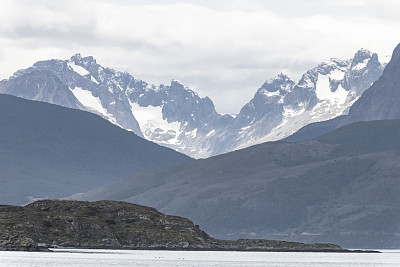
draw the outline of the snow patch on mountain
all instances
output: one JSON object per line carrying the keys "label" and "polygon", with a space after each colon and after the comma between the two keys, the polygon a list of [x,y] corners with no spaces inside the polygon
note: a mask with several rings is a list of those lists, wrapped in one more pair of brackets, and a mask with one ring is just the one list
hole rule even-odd
{"label": "snow patch on mountain", "polygon": [[156,141],[161,144],[176,145],[179,143],[178,137],[181,133],[181,123],[177,122],[169,122],[164,117],[163,119],[162,106],[150,106],[143,107],[136,103],[129,101],[130,102],[132,114],[135,116],[146,139]]}
{"label": "snow patch on mountain", "polygon": [[76,87],[72,89],[70,88],[71,91],[81,104],[85,106],[87,108],[91,110],[93,110],[99,113],[109,120],[113,123],[118,125],[112,115],[108,113],[106,109],[103,106],[99,97],[97,97],[93,96],[92,92],[83,89],[79,87]]}
{"label": "snow patch on mountain", "polygon": [[297,116],[303,113],[305,110],[304,108],[296,110],[297,109],[292,109],[291,106],[284,106],[283,109],[284,111],[282,115],[283,115],[283,116],[288,118]]}
{"label": "snow patch on mountain", "polygon": [[71,62],[68,62],[67,64],[70,68],[77,73],[82,76],[86,76],[86,75],[90,74],[90,72],[86,70],[86,69],[81,66],[77,65],[73,62],[69,61]]}
{"label": "snow patch on mountain", "polygon": [[91,76],[91,81],[99,85],[99,83],[91,74],[90,78]]}
{"label": "snow patch on mountain", "polygon": [[[331,90],[330,81],[331,77],[328,75],[323,75],[319,73],[318,74],[316,88],[315,92],[319,100],[327,100],[333,102],[337,102],[340,104],[344,104],[345,101],[349,92],[343,89],[344,88],[340,85],[339,84],[338,88],[334,91]],[[337,73],[337,72],[333,75],[338,78]]]}
{"label": "snow patch on mountain", "polygon": [[194,130],[186,132],[185,134],[186,136],[190,136],[192,138],[196,138],[197,134],[197,130],[199,129],[195,128]]}
{"label": "snow patch on mountain", "polygon": [[212,130],[206,134],[206,137],[208,137],[215,133],[215,130]]}
{"label": "snow patch on mountain", "polygon": [[341,69],[334,69],[334,70],[330,72],[329,78],[333,79],[334,80],[342,80],[344,78],[345,74],[345,70]]}
{"label": "snow patch on mountain", "polygon": [[352,68],[355,70],[361,70],[366,67],[366,66],[369,61],[369,59],[365,59],[365,60],[359,63]]}
{"label": "snow patch on mountain", "polygon": [[264,89],[259,91],[261,92],[260,93],[268,97],[277,96],[281,95],[280,94],[280,93],[279,91],[271,92],[268,91]]}

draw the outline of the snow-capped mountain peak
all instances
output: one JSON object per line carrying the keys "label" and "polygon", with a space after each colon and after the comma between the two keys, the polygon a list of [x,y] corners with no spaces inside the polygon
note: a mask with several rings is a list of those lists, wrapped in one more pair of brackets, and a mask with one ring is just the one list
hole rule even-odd
{"label": "snow-capped mountain peak", "polygon": [[288,76],[282,73],[280,73],[272,79],[268,80],[262,85],[260,89],[262,89],[268,92],[275,92],[279,91],[281,93],[285,92],[289,92],[295,83],[295,82],[291,80]]}
{"label": "snow-capped mountain peak", "polygon": [[[361,63],[362,64],[366,64],[372,56],[374,54],[370,51],[362,48],[363,49],[358,50],[355,54],[352,60],[351,67],[352,68],[356,67],[357,65]],[[360,66],[356,68],[362,68]]]}
{"label": "snow-capped mountain peak", "polygon": [[180,86],[186,90],[190,90],[184,83],[179,80],[173,79],[171,79],[171,86]]}
{"label": "snow-capped mountain peak", "polygon": [[90,66],[95,65],[97,64],[96,59],[92,56],[90,56],[82,57],[80,53],[76,53],[75,55],[71,56],[70,60],[68,61],[75,62],[75,64],[80,65],[86,67]]}
{"label": "snow-capped mountain peak", "polygon": [[86,70],[86,69],[79,65],[75,65],[77,64],[73,61],[69,61],[67,64],[70,68],[78,74],[82,76],[85,76],[90,74],[90,72]]}
{"label": "snow-capped mountain peak", "polygon": [[386,65],[379,62],[377,55],[365,49],[358,50],[352,59],[343,60],[335,58],[322,62],[316,67],[306,72],[297,83],[292,81],[285,75],[281,74],[263,84],[254,97],[239,113],[235,120],[242,122],[237,124],[237,138],[239,143],[235,149],[267,141],[279,140],[293,133],[303,126],[313,122],[327,120],[348,112],[351,106],[371,84],[378,79]]}

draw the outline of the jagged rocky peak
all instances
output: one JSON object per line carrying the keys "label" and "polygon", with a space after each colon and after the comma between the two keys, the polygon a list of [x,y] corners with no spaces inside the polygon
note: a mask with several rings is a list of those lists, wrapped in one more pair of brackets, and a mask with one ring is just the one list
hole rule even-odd
{"label": "jagged rocky peak", "polygon": [[182,82],[181,81],[172,79],[171,82],[170,86],[163,87],[168,93],[172,93],[173,92],[177,94],[184,94],[186,98],[187,97],[191,97],[200,98],[197,93],[192,90]]}
{"label": "jagged rocky peak", "polygon": [[71,56],[70,60],[73,61],[78,61],[82,60],[82,57],[80,53],[76,53],[75,55]]}
{"label": "jagged rocky peak", "polygon": [[111,93],[128,90],[130,86],[136,89],[136,87],[142,88],[147,86],[147,84],[140,80],[137,80],[131,75],[125,71],[124,72],[115,70],[111,68],[105,67],[97,63],[96,59],[92,56],[88,56],[82,57],[81,53],[76,53],[78,54],[73,55],[69,60],[65,61],[69,69],[72,70],[83,77],[88,79],[97,84],[106,86]]}
{"label": "jagged rocky peak", "polygon": [[[291,91],[295,83],[286,75],[281,73],[271,79],[266,81],[256,92],[252,100],[243,107],[238,115],[235,119],[234,124],[237,127],[236,132],[241,133],[245,129],[250,129],[250,126],[257,124],[257,122],[266,116],[268,121],[272,120],[276,122],[280,119],[279,113],[281,114],[285,96]],[[278,120],[275,119],[279,116]]]}
{"label": "jagged rocky peak", "polygon": [[173,79],[171,81],[171,88],[172,86],[176,86],[178,87],[186,90],[190,90],[184,83],[179,80]]}
{"label": "jagged rocky peak", "polygon": [[[353,73],[365,73],[365,75],[368,75],[368,71],[373,76],[373,80],[375,80],[379,77],[383,70],[386,64],[379,61],[378,56],[376,53],[372,53],[372,52],[366,49],[360,49],[360,50],[356,52],[349,67]],[[369,83],[370,81],[367,76],[367,79]],[[379,72],[377,73],[375,75],[375,72]],[[353,74],[356,75],[357,77],[357,74]]]}
{"label": "jagged rocky peak", "polygon": [[202,98],[194,91],[190,89],[190,88],[180,81],[176,80],[172,79],[174,80],[171,80],[171,85],[163,88],[171,94],[173,92],[177,94],[183,94],[178,96],[179,97],[185,97],[179,100],[183,100],[182,105],[186,102],[192,102],[196,104],[200,104],[211,105],[214,110],[214,105],[210,98],[206,96],[206,97]]}
{"label": "jagged rocky peak", "polygon": [[[326,61],[324,61],[321,63],[315,68],[307,72],[308,75],[311,71],[313,73],[312,77],[318,78],[318,74],[324,75],[328,75],[337,70],[342,71],[342,72],[346,70],[351,60],[344,60],[336,58],[330,58],[330,60]],[[344,78],[342,77],[332,77],[338,80]]]}
{"label": "jagged rocky peak", "polygon": [[296,83],[288,77],[286,74],[280,73],[272,79],[266,81],[259,90],[261,93],[266,91],[269,92],[286,91],[290,91],[293,86]]}
{"label": "jagged rocky peak", "polygon": [[76,53],[78,54],[73,55],[70,59],[65,61],[68,67],[80,75],[87,78],[91,76],[86,76],[89,74],[96,79],[94,80],[92,79],[93,82],[98,84],[103,82],[107,82],[108,79],[107,76],[114,76],[118,77],[122,74],[112,69],[107,68],[103,68],[100,64],[97,63],[96,59],[92,56],[88,56],[82,57],[80,53]]}
{"label": "jagged rocky peak", "polygon": [[368,66],[373,66],[371,65],[377,66],[379,65],[383,70],[383,67],[382,66],[386,64],[382,62],[382,63],[380,62],[377,54],[375,53],[373,53],[367,65]]}
{"label": "jagged rocky peak", "polygon": [[400,44],[394,49],[391,61],[387,65],[383,73],[377,81],[373,83],[371,87],[367,89],[357,102],[350,108],[349,115],[344,123],[359,121],[390,119],[396,119],[400,118],[400,113],[398,108],[400,104],[399,92],[400,76]]}
{"label": "jagged rocky peak", "polygon": [[[196,93],[180,81],[172,79],[171,82],[170,86],[164,86],[160,87],[170,98],[173,96],[180,98],[179,100],[184,100],[187,98],[188,100],[190,96],[191,97],[200,98],[197,93]],[[171,101],[175,101],[175,99],[168,99]]]}
{"label": "jagged rocky peak", "polygon": [[349,66],[346,74],[342,83],[343,88],[350,92],[348,99],[349,101],[353,102],[359,98],[365,90],[371,86],[381,75],[386,64],[379,61],[377,54],[365,49],[361,49],[356,52]]}
{"label": "jagged rocky peak", "polygon": [[189,124],[194,123],[196,126],[191,125],[196,128],[198,123],[205,121],[211,115],[218,115],[216,111],[213,103],[209,97],[202,98],[195,92],[181,82],[177,80],[172,80],[170,86],[164,87],[166,95],[164,98],[165,100],[164,102],[163,113],[165,117],[172,121],[188,122]]}
{"label": "jagged rocky peak", "polygon": [[82,65],[86,66],[94,64],[98,64],[97,63],[96,59],[92,56],[90,56],[82,57],[80,53],[76,53],[75,55],[71,56],[70,61],[71,62],[73,62],[78,65]]}
{"label": "jagged rocky peak", "polygon": [[352,60],[351,67],[353,67],[359,64],[369,60],[372,56],[374,54],[370,51],[366,49],[362,48],[363,49],[358,50],[355,54]]}

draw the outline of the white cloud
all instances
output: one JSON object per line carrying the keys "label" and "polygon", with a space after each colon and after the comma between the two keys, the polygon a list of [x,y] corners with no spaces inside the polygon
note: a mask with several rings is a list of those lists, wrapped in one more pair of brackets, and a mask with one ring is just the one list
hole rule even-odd
{"label": "white cloud", "polygon": [[150,83],[168,83],[173,78],[181,80],[200,94],[212,97],[218,111],[236,113],[253,95],[259,86],[266,80],[281,72],[286,73],[296,79],[308,69],[331,57],[349,58],[361,47],[387,55],[399,41],[400,20],[386,3],[398,7],[397,1],[339,0],[309,1],[300,5],[300,1],[269,1],[176,1],[92,1],[74,0],[68,1],[52,0],[22,1],[2,0],[0,4],[0,78],[8,78],[16,69],[28,67],[36,61],[52,58],[67,58],[77,52],[87,55],[93,55],[101,64],[126,71]]}

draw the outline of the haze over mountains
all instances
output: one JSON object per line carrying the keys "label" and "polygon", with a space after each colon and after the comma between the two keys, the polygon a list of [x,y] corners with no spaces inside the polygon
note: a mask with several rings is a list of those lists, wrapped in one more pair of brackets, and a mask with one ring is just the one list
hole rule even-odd
{"label": "haze over mountains", "polygon": [[[194,161],[158,170],[139,173],[129,178],[109,186],[88,193],[72,196],[78,199],[94,200],[103,198],[127,201],[155,207],[163,212],[186,216],[202,226],[206,231],[219,238],[255,237],[260,238],[296,240],[310,242],[334,242],[346,247],[373,248],[398,248],[400,244],[400,228],[398,223],[400,219],[400,185],[399,181],[400,165],[400,114],[397,114],[400,88],[400,45],[394,50],[392,59],[381,76],[351,108],[348,116],[342,116],[333,121],[339,121],[345,118],[363,118],[364,121],[349,124],[307,141],[290,143],[281,141],[265,143],[203,160]],[[377,115],[379,119],[398,119],[392,120],[373,120]],[[379,96],[375,102],[373,96]],[[371,108],[374,112],[365,112]]]}
{"label": "haze over mountains", "polygon": [[202,98],[179,81],[173,80],[170,85],[155,86],[140,80],[125,72],[116,71],[102,66],[92,57],[82,57],[79,53],[67,60],[52,60],[36,62],[32,67],[18,71],[9,79],[0,82],[0,92],[34,100],[38,100],[64,106],[93,112],[102,116],[113,123],[131,131],[149,140],[176,150],[196,158],[202,158],[224,153],[262,142],[281,139],[293,133],[300,128],[312,122],[328,120],[347,112],[349,108],[381,74],[386,64],[379,61],[378,56],[362,48],[350,60],[331,59],[306,72],[298,82],[293,81],[287,75],[281,74],[265,82],[255,94],[253,99],[243,107],[237,116],[223,115],[216,112],[213,102],[208,97]]}
{"label": "haze over mountains", "polygon": [[[185,161],[192,159],[173,150],[155,144],[137,136],[133,133],[122,129],[91,113],[36,101],[27,100],[4,94],[0,94],[0,183],[0,204],[24,204],[36,198],[58,198],[79,192],[84,192],[111,183],[128,176],[137,171],[161,167]],[[59,99],[55,90],[51,91],[54,85],[59,85],[58,79],[50,73],[42,72],[32,73],[31,78],[37,81],[45,81],[43,87],[47,87],[49,93],[53,93],[54,99]],[[54,82],[49,84],[50,80]]]}

